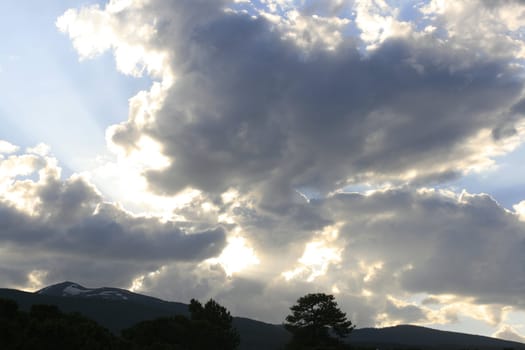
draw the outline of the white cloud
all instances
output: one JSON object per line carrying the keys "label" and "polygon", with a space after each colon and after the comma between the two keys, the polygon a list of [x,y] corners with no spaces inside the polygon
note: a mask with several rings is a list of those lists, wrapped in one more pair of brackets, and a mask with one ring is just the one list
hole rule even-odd
{"label": "white cloud", "polygon": [[155,49],[148,44],[155,34],[154,17],[147,20],[137,12],[130,16],[121,16],[126,10],[132,8],[136,10],[144,9],[150,1],[130,1],[112,0],[102,10],[98,4],[85,7],[80,10],[70,9],[57,19],[56,24],[59,30],[69,35],[81,59],[93,58],[108,50],[113,49],[117,67],[122,73],[140,77],[145,71],[152,77],[161,78],[166,82],[171,81],[172,76],[167,63],[168,53]]}
{"label": "white cloud", "polygon": [[521,221],[525,221],[525,201],[521,201],[521,202],[513,206],[514,209],[516,213],[519,217]]}
{"label": "white cloud", "polygon": [[16,152],[18,149],[18,147],[4,140],[0,140],[0,154],[8,154]]}
{"label": "white cloud", "polygon": [[449,1],[433,0],[421,7],[422,14],[447,32],[447,39],[469,50],[478,55],[483,52],[498,57],[525,58],[525,47],[519,31],[525,24],[524,16],[525,12],[525,6],[518,1],[495,1],[473,0]]}
{"label": "white cloud", "polygon": [[262,11],[258,14],[275,25],[282,34],[282,38],[290,41],[307,52],[309,52],[320,47],[331,51],[336,50],[339,45],[343,42],[343,31],[347,25],[351,22],[348,18],[332,17],[325,17],[315,14],[311,15],[305,14],[292,7],[286,10],[284,15],[275,14],[275,11],[268,12]]}
{"label": "white cloud", "polygon": [[367,45],[367,49],[374,49],[380,46],[385,40],[393,38],[406,37],[413,33],[414,29],[412,24],[408,22],[398,20],[399,13],[399,9],[392,7],[384,0],[375,0],[371,1],[365,0],[356,0],[355,3],[356,19],[355,19],[357,26],[361,32],[360,36],[363,41]]}

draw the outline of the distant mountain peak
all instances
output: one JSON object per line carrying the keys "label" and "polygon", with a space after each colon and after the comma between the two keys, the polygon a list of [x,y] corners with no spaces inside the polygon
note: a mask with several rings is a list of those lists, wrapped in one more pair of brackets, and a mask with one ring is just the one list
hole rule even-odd
{"label": "distant mountain peak", "polygon": [[85,288],[74,282],[69,281],[65,281],[60,283],[59,283],[48,286],[41,289],[35,292],[37,294],[49,295],[50,294],[55,294],[55,291],[59,290],[63,290],[67,288],[72,286],[81,288]]}
{"label": "distant mountain peak", "polygon": [[159,299],[134,293],[124,289],[104,287],[100,288],[87,288],[75,282],[66,281],[60,283],[48,286],[36,292],[36,294],[65,297],[89,298],[92,299],[121,300],[128,300],[140,302],[148,301],[163,302]]}

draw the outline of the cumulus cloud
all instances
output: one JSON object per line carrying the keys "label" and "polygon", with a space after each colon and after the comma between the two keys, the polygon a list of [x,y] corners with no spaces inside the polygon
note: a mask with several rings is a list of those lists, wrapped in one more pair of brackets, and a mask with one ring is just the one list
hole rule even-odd
{"label": "cumulus cloud", "polygon": [[412,23],[408,21],[403,21],[399,19],[399,15],[400,9],[390,6],[386,1],[382,0],[367,1],[357,0],[354,6],[356,13],[355,23],[361,32],[360,37],[366,45],[367,50],[372,50],[380,46],[386,40],[390,38],[402,37],[406,37],[410,35],[415,31]]}
{"label": "cumulus cloud", "polygon": [[519,218],[523,221],[525,221],[525,201],[522,201],[517,204],[513,206],[513,207],[515,211],[519,216]]}
{"label": "cumulus cloud", "polygon": [[[54,158],[45,154],[30,153],[12,155],[0,161],[0,183],[2,190],[0,197],[0,247],[8,247],[10,260],[14,251],[20,254],[31,253],[32,257],[23,256],[27,263],[2,265],[14,267],[3,269],[9,280],[17,280],[20,276],[20,269],[27,271],[37,268],[49,272],[47,279],[54,277],[85,278],[87,274],[96,272],[98,265],[111,264],[115,270],[111,274],[118,274],[118,269],[128,270],[127,279],[131,279],[130,272],[135,268],[134,275],[145,269],[139,262],[143,262],[145,266],[158,265],[162,262],[177,261],[198,261],[217,255],[223,248],[225,241],[225,232],[219,225],[199,231],[189,231],[179,227],[176,222],[164,222],[154,217],[136,216],[124,210],[117,204],[104,202],[99,192],[82,177],[74,175],[64,181],[60,177],[60,171]],[[61,266],[57,266],[56,260],[67,261]],[[125,267],[129,263],[133,268]],[[37,147],[33,152],[44,147]]]}
{"label": "cumulus cloud", "polygon": [[[488,195],[456,194],[451,192],[400,187],[365,194],[353,193],[338,193],[328,198],[295,204],[294,209],[284,214],[267,213],[256,208],[248,211],[230,208],[228,213],[246,235],[260,262],[229,277],[218,264],[175,264],[141,275],[137,290],[170,299],[187,300],[194,295],[204,298],[214,297],[228,305],[238,314],[279,323],[286,317],[288,307],[302,294],[319,291],[335,294],[342,306],[359,326],[384,326],[402,323],[413,323],[425,325],[457,323],[460,318],[468,317],[495,326],[503,323],[505,310],[523,310],[522,292],[525,287],[523,245],[525,241],[525,228],[516,214],[501,207]],[[310,217],[310,224],[302,222],[305,217]]]}
{"label": "cumulus cloud", "polygon": [[519,33],[525,23],[523,15],[525,10],[525,2],[512,0],[507,1],[465,0],[451,2],[433,0],[421,7],[423,14],[445,32],[445,39],[469,49],[499,57],[506,57],[510,59],[523,58],[525,53],[523,41]]}
{"label": "cumulus cloud", "polygon": [[450,294],[476,297],[479,303],[510,303],[521,306],[517,291],[522,290],[525,282],[521,277],[524,257],[520,252],[524,243],[525,228],[514,213],[507,211],[486,195],[455,194],[430,190],[413,191],[400,189],[379,192],[366,196],[355,194],[339,194],[328,202],[330,211],[342,219],[347,216],[350,220],[341,230],[340,236],[347,238],[347,258],[367,261],[366,266],[377,260],[382,262],[381,269],[371,281],[370,290],[387,286],[415,293],[420,292],[434,294]]}
{"label": "cumulus cloud", "polygon": [[[380,1],[371,7],[362,2],[354,2],[355,21],[362,38],[341,35],[347,17],[314,16],[288,2],[280,2],[255,12],[225,11],[228,2],[209,1],[165,3],[152,0],[119,5],[114,0],[104,8],[90,7],[66,12],[57,22],[60,28],[70,35],[81,55],[88,56],[112,48],[119,63],[120,57],[133,57],[133,67],[144,66],[161,80],[136,100],[127,121],[108,130],[111,147],[130,155],[142,148],[141,140],[146,136],[157,142],[167,162],[161,169],[143,168],[151,189],[162,194],[193,188],[218,195],[232,188],[259,193],[261,203],[270,209],[284,210],[296,189],[309,189],[325,193],[355,183],[414,182],[422,184],[491,166],[492,157],[516,148],[523,133],[523,116],[512,107],[521,100],[523,83],[517,76],[521,70],[508,56],[498,55],[492,46],[470,50],[472,42],[445,40],[411,26],[400,19],[399,11]],[[440,7],[432,2],[421,10],[433,24],[440,21],[441,15],[450,22],[455,18],[446,11],[468,11],[467,3],[453,9]],[[388,37],[382,23],[377,30],[383,36],[367,40],[371,24],[386,20],[392,27]],[[317,34],[310,31],[326,19],[335,26]],[[140,47],[137,56],[121,55],[120,47]],[[360,49],[361,42],[374,42],[375,48],[365,54]],[[152,53],[162,56],[160,68],[154,70]],[[95,40],[99,34],[108,31],[107,43]],[[317,36],[332,41],[329,48],[317,41]],[[302,34],[295,33],[293,28],[304,28]],[[327,33],[339,33],[332,40]],[[503,22],[502,16],[489,20]],[[490,40],[491,45],[498,41],[499,36]]]}
{"label": "cumulus cloud", "polygon": [[4,140],[0,140],[0,154],[7,154],[15,152],[18,150],[18,147]]}

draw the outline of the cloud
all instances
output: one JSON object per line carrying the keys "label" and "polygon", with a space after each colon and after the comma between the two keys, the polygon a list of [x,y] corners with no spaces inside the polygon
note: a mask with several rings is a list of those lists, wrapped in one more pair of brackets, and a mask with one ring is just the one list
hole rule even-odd
{"label": "cloud", "polygon": [[[507,152],[517,146],[523,131],[523,115],[514,113],[512,108],[521,98],[523,82],[516,77],[520,69],[512,65],[509,58],[493,54],[490,48],[478,48],[488,55],[479,55],[429,34],[397,35],[378,41],[375,49],[363,55],[355,38],[344,36],[330,52],[317,44],[307,49],[286,39],[287,32],[263,15],[253,17],[241,11],[230,12],[222,10],[226,3],[213,1],[165,3],[149,1],[120,7],[117,14],[110,5],[105,8],[92,7],[65,13],[58,21],[60,28],[69,34],[76,43],[81,39],[96,46],[95,34],[111,30],[111,42],[92,52],[112,47],[119,61],[119,47],[139,45],[144,55],[136,61],[148,66],[147,54],[157,52],[163,55],[162,73],[153,76],[173,76],[155,84],[131,112],[128,121],[109,129],[110,144],[130,155],[141,149],[141,140],[146,135],[158,143],[168,165],[160,169],[144,169],[151,189],[159,193],[176,193],[188,187],[217,194],[232,188],[260,193],[262,205],[281,211],[287,205],[295,189],[309,188],[326,193],[349,184],[387,181],[428,183],[438,178],[454,176],[491,165],[493,156]],[[447,16],[446,10],[429,4],[425,13]],[[132,18],[134,25],[148,29],[132,36],[129,24]],[[84,31],[74,31],[75,25],[83,25]],[[357,5],[359,15],[364,10]]]}
{"label": "cloud", "polygon": [[516,329],[509,325],[503,325],[497,332],[493,334],[494,337],[517,342],[524,343],[525,341],[525,337],[519,333]]}
{"label": "cloud", "polygon": [[412,323],[416,323],[421,322],[427,320],[427,316],[422,308],[390,298],[386,301],[385,315],[388,320],[387,322],[393,325],[402,324]]}
{"label": "cloud", "polygon": [[519,216],[520,220],[525,221],[525,201],[522,201],[517,204],[513,206],[513,207],[515,211]]}
{"label": "cloud", "polygon": [[346,216],[348,221],[341,229],[340,236],[346,239],[346,259],[365,261],[367,266],[376,261],[382,261],[382,268],[369,283],[367,289],[396,288],[414,293],[450,294],[474,297],[478,303],[507,303],[522,307],[518,291],[525,286],[522,269],[525,257],[521,252],[525,239],[525,227],[515,214],[504,209],[487,195],[456,194],[431,190],[409,190],[399,189],[377,192],[367,196],[356,194],[338,194],[327,202],[329,209],[337,219],[343,220]]}
{"label": "cloud", "polygon": [[382,0],[368,1],[356,0],[354,6],[356,13],[355,23],[361,32],[360,37],[366,45],[367,50],[372,50],[378,47],[385,41],[390,38],[403,37],[407,37],[414,33],[414,29],[413,24],[407,21],[398,20],[400,9],[390,6],[387,2]]}
{"label": "cloud", "polygon": [[[220,265],[206,264],[171,264],[151,274],[143,274],[139,290],[173,300],[187,300],[193,294],[202,298],[217,297],[238,314],[278,323],[284,319],[288,309],[300,295],[317,291],[333,293],[352,320],[360,326],[389,325],[401,323],[415,323],[424,325],[457,323],[459,319],[472,318],[496,327],[503,322],[502,310],[523,310],[522,291],[525,286],[523,266],[523,245],[525,241],[525,228],[516,214],[501,207],[489,196],[402,187],[362,194],[356,193],[338,193],[328,198],[299,202],[286,213],[269,213],[256,208],[246,212],[237,207],[226,210],[257,255],[259,263],[228,277]],[[314,224],[302,225],[303,217],[309,217]],[[314,248],[320,249],[322,254],[310,254]],[[298,212],[314,214],[301,216]]]}
{"label": "cloud", "polygon": [[0,154],[7,154],[15,152],[18,150],[18,147],[4,140],[0,140]]}
{"label": "cloud", "polygon": [[[139,262],[143,262],[145,266],[152,265],[159,265],[163,262],[178,261],[199,261],[219,254],[225,243],[225,231],[219,225],[198,231],[189,231],[179,227],[176,222],[164,222],[154,217],[136,216],[122,209],[119,205],[105,202],[98,191],[82,177],[74,175],[64,181],[60,177],[60,170],[56,165],[56,160],[49,155],[19,154],[0,160],[0,169],[8,169],[1,173],[0,183],[3,191],[0,197],[0,245],[20,254],[39,252],[27,260],[34,262],[44,256],[51,256],[55,259],[69,261],[62,267],[48,261],[34,266],[49,271],[49,276],[64,276],[66,269],[73,273],[76,262],[83,261],[83,268],[77,269],[78,276],[71,275],[71,278],[84,278],[86,273],[100,264],[104,265],[110,263],[116,270],[128,263],[135,267],[135,275],[144,269]],[[4,272],[9,276],[20,276],[16,269]],[[98,263],[88,263],[95,259]],[[119,274],[115,270],[111,274]],[[128,275],[128,281],[133,277]]]}
{"label": "cloud", "polygon": [[502,1],[470,0],[464,0],[453,2],[445,2],[433,0],[421,7],[422,12],[442,29],[446,32],[446,39],[469,49],[487,53],[496,57],[506,57],[510,59],[523,58],[525,53],[523,41],[519,35],[520,28],[524,25],[523,15],[525,10],[524,3],[518,0]]}

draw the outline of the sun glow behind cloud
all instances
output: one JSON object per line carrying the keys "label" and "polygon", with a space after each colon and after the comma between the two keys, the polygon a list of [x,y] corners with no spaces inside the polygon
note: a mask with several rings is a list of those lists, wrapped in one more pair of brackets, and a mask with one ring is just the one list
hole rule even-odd
{"label": "sun glow behind cloud", "polygon": [[130,287],[129,285],[129,290],[133,292],[140,292],[143,288],[144,282],[146,278],[153,279],[154,279],[164,271],[166,267],[164,266],[163,266],[157,270],[148,273],[137,277],[133,279],[133,280]]}
{"label": "sun glow behind cloud", "polygon": [[201,196],[201,191],[191,188],[187,188],[174,195],[168,196],[157,194],[151,191],[144,175],[145,170],[162,169],[170,165],[169,160],[163,156],[158,143],[148,137],[142,138],[137,149],[128,154],[117,153],[117,157],[101,158],[97,167],[83,174],[102,189],[113,201],[121,203],[125,208],[139,215],[159,216],[165,220],[184,220],[183,216],[177,215],[176,210],[188,205]]}
{"label": "sun glow behind cloud", "polygon": [[248,268],[255,265],[259,265],[260,261],[253,248],[249,246],[247,241],[244,237],[238,236],[229,237],[227,245],[218,257],[206,260],[204,263],[208,265],[220,265],[224,270],[227,276],[231,277],[235,274],[239,273]]}
{"label": "sun glow behind cloud", "polygon": [[306,244],[302,256],[297,260],[299,266],[291,270],[283,272],[282,276],[288,281],[296,278],[300,279],[304,279],[308,282],[312,282],[317,278],[326,274],[330,266],[342,262],[342,248],[338,247],[336,241],[339,235],[339,231],[341,224],[336,224],[325,227],[323,231],[317,233],[317,238]]}

